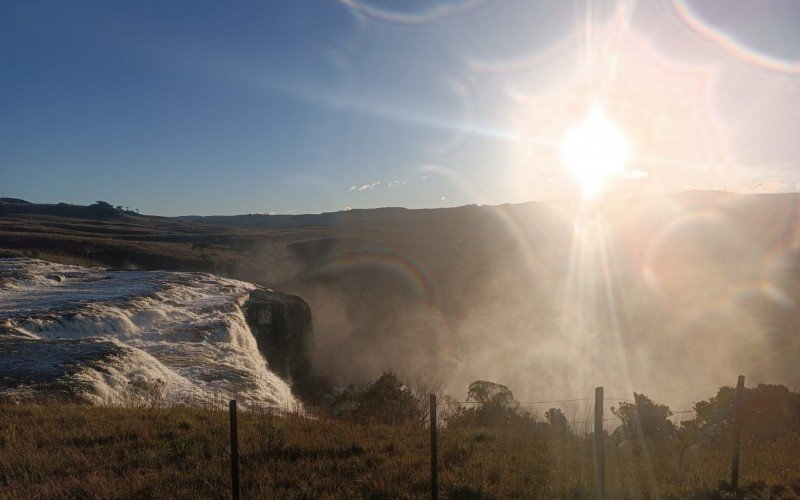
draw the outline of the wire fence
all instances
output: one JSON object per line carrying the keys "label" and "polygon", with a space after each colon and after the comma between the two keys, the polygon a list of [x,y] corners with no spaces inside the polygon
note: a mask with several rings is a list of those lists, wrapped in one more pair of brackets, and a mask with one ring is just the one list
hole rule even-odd
{"label": "wire fence", "polygon": [[[465,436],[459,429],[452,429],[436,417],[444,409],[445,419],[455,412],[486,407],[486,402],[467,400],[448,400],[439,402],[432,396],[426,426],[375,425],[368,417],[350,408],[346,421],[333,410],[251,404],[239,410],[233,401],[228,421],[221,419],[164,431],[163,437],[171,444],[164,454],[156,454],[143,447],[135,449],[124,457],[96,463],[97,457],[87,457],[58,471],[43,473],[22,468],[0,472],[0,483],[25,476],[39,482],[99,474],[123,477],[131,471],[147,475],[167,466],[193,472],[181,491],[186,494],[238,497],[240,471],[250,477],[256,470],[268,471],[282,460],[301,460],[320,463],[319,470],[349,468],[354,473],[392,473],[413,470],[420,474],[425,467],[432,467],[431,497],[436,498],[440,489],[433,471],[439,469],[439,455],[452,462]],[[650,418],[663,420],[667,417],[695,415],[716,405],[734,409],[734,425],[739,428],[740,393],[735,398],[721,397],[680,410],[653,410],[627,398],[605,397],[513,402],[513,408],[523,410],[541,409],[541,405],[581,405],[586,418],[563,420],[570,428],[572,438],[555,441],[543,438],[536,442],[543,452],[555,456],[564,456],[568,452],[588,457],[595,470],[605,471],[605,462],[627,460],[618,449],[612,449],[609,454],[598,454],[608,437],[604,424],[611,422],[639,427]],[[232,470],[230,482],[203,473],[212,463],[225,463],[229,458]],[[79,449],[82,443],[56,437],[36,443],[39,448],[55,450],[66,446]],[[642,450],[661,442],[659,437],[637,435],[634,443]],[[738,472],[738,437],[732,452],[732,481],[734,488]],[[626,404],[627,412],[612,408],[611,417],[604,406],[605,402]],[[368,465],[346,461],[366,454],[370,457]],[[359,429],[357,433],[343,434],[341,422]],[[598,499],[604,496],[600,480],[595,477]],[[125,430],[121,429],[114,439],[125,441]],[[553,467],[546,464],[537,464],[538,468]],[[574,432],[584,426],[583,433]],[[238,425],[239,433],[231,432]]]}

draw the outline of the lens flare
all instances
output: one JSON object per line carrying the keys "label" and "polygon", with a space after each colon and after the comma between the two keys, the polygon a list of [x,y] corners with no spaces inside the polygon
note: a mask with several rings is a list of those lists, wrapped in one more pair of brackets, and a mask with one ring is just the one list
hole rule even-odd
{"label": "lens flare", "polygon": [[605,187],[607,180],[621,173],[630,157],[630,149],[628,141],[620,131],[605,115],[603,109],[599,106],[595,106],[580,125],[568,131],[560,143],[560,155],[563,163],[573,178],[580,184],[585,196],[593,196],[599,194]]}

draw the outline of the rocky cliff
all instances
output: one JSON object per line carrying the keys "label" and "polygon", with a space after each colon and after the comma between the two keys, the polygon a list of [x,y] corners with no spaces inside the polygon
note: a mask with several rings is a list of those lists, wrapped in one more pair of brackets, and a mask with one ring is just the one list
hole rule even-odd
{"label": "rocky cliff", "polygon": [[312,316],[309,305],[299,296],[265,290],[257,290],[252,292],[243,309],[250,329],[256,339],[259,349],[266,359],[271,370],[290,383],[295,393],[302,397],[309,393],[311,381],[311,361],[309,353],[310,344],[313,334]]}

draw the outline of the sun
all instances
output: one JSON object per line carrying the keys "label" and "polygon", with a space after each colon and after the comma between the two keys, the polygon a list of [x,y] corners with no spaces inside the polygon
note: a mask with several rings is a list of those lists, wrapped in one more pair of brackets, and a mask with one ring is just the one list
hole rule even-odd
{"label": "sun", "polygon": [[595,196],[604,190],[609,179],[622,173],[630,156],[630,149],[628,141],[621,131],[605,115],[601,106],[595,106],[589,113],[581,124],[570,130],[565,134],[559,146],[561,159],[564,165],[570,174],[581,186],[584,196]]}

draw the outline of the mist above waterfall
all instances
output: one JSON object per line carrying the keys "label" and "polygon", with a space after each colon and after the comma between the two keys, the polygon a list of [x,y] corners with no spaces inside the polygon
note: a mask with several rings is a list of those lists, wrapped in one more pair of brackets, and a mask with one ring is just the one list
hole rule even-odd
{"label": "mist above waterfall", "polygon": [[327,236],[293,243],[294,261],[284,266],[300,269],[295,279],[276,285],[304,297],[313,308],[315,329],[314,367],[341,384],[373,378],[389,368],[441,384],[452,395],[463,396],[469,383],[480,378],[509,385],[520,398],[531,400],[591,397],[595,386],[605,386],[607,394],[630,398],[632,391],[649,393],[667,403],[684,406],[720,386],[735,384],[738,373],[748,375],[748,381],[800,385],[796,360],[800,352],[798,341],[798,230],[800,217],[796,196],[740,196],[717,193],[689,193],[667,197],[591,204],[569,203],[530,204],[500,207],[477,207],[398,213],[392,218],[377,214],[371,222],[364,213]]}

